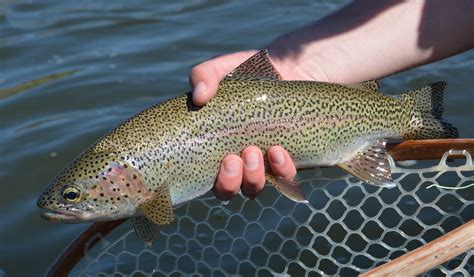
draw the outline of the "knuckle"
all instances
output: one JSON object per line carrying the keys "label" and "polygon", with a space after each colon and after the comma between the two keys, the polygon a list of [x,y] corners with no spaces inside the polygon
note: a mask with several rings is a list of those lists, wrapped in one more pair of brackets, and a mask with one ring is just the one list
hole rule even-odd
{"label": "knuckle", "polygon": [[192,76],[193,77],[200,73],[201,69],[201,64],[199,64],[195,66],[190,70],[190,76],[192,80]]}
{"label": "knuckle", "polygon": [[244,181],[242,185],[242,193],[246,196],[250,198],[254,198],[262,191],[265,184],[265,179],[264,170],[262,170],[262,171],[255,174],[253,174],[245,176]]}

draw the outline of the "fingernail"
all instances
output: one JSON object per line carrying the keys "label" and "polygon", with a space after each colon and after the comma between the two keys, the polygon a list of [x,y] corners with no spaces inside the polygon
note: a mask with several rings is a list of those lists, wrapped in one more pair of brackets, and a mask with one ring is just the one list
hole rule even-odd
{"label": "fingernail", "polygon": [[237,160],[228,160],[224,162],[224,172],[229,176],[234,176],[238,174],[240,169],[240,162]]}
{"label": "fingernail", "polygon": [[252,171],[256,170],[258,167],[259,163],[259,159],[258,154],[252,151],[251,151],[247,153],[246,153],[244,158],[245,160],[245,162],[246,168]]}
{"label": "fingernail", "polygon": [[193,94],[193,98],[197,97],[198,95],[200,96],[204,96],[206,93],[206,84],[204,82],[200,82],[194,87]]}
{"label": "fingernail", "polygon": [[274,163],[279,166],[283,165],[285,161],[285,157],[282,151],[276,151],[272,153],[271,158]]}

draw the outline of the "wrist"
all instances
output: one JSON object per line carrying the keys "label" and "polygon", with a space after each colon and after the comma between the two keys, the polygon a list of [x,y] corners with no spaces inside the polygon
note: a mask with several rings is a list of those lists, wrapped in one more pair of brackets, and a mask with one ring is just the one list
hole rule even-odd
{"label": "wrist", "polygon": [[326,74],[324,70],[325,67],[321,61],[319,55],[312,53],[315,52],[299,42],[298,34],[291,33],[278,38],[272,42],[266,47],[269,52],[269,58],[276,69],[281,75],[284,80],[313,80],[325,82],[329,82],[331,81]]}

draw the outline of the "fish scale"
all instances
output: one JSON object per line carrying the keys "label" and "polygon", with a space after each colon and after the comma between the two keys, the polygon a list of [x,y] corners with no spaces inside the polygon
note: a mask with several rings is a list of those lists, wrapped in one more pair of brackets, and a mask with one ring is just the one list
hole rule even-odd
{"label": "fish scale", "polygon": [[[133,223],[139,237],[148,242],[152,241],[157,231],[156,225],[167,224],[173,220],[172,206],[191,200],[211,190],[218,172],[221,160],[228,154],[238,154],[246,147],[252,145],[260,147],[264,152],[273,145],[281,145],[287,149],[298,167],[338,166],[365,182],[376,185],[393,186],[385,147],[386,139],[396,139],[458,137],[457,129],[441,119],[444,82],[436,83],[394,98],[377,92],[378,84],[373,82],[357,85],[346,85],[305,81],[283,81],[269,61],[266,51],[261,51],[231,73],[221,82],[216,96],[205,107],[197,107],[192,104],[192,97],[190,93],[179,96],[149,108],[123,123],[82,154],[54,179],[38,201],[38,206],[46,210],[42,215],[49,220],[67,222],[93,220],[108,220],[127,217],[134,217]],[[267,173],[267,180],[290,199],[297,201],[305,201],[297,183]]]}
{"label": "fish scale", "polygon": [[[328,160],[324,158],[336,149],[345,152],[345,148],[358,136],[376,134],[381,137],[393,137],[402,139],[404,127],[410,119],[408,110],[397,117],[390,116],[399,110],[400,101],[374,92],[355,91],[342,86],[329,92],[327,84],[302,82],[261,81],[256,85],[251,83],[256,81],[236,82],[231,81],[222,85],[216,98],[208,105],[183,120],[183,129],[187,126],[196,126],[195,131],[183,136],[174,145],[177,150],[171,159],[176,163],[181,163],[190,157],[194,158],[195,165],[183,167],[181,173],[193,178],[185,182],[190,182],[197,177],[207,175],[197,187],[212,187],[221,159],[229,153],[238,154],[245,146],[256,145],[265,150],[274,145],[282,145],[288,149],[295,161],[309,160]],[[176,198],[178,203],[194,198],[196,193],[189,190],[189,186],[185,184],[171,187],[176,191],[175,195],[181,195],[183,199]],[[187,96],[174,99],[178,109],[188,101]],[[382,100],[389,102],[380,113],[375,104]],[[346,111],[354,102],[359,104],[360,110]],[[249,122],[261,127],[258,132],[249,127]],[[190,145],[186,142],[195,138],[198,137],[197,142]],[[266,101],[256,100],[263,95],[267,95]],[[207,119],[213,117],[221,118],[221,122]],[[335,165],[339,160],[334,159],[331,164],[329,160],[327,165]],[[175,184],[181,184],[183,180],[171,180]],[[169,108],[162,111],[149,111],[160,113],[169,112]],[[178,132],[171,135],[173,139],[180,136]],[[204,165],[208,170],[196,171]],[[293,102],[304,103],[296,108]],[[173,128],[181,123],[174,121]],[[198,156],[193,155],[192,151],[199,152]],[[290,93],[292,99],[287,99]],[[181,191],[183,185],[186,191]],[[234,91],[237,86],[239,91]]]}

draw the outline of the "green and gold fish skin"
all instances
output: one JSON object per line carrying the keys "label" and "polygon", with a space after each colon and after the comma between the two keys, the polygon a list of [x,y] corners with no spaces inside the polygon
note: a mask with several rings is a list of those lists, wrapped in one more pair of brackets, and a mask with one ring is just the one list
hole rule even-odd
{"label": "green and gold fish skin", "polygon": [[[444,82],[436,83],[394,98],[375,91],[374,83],[351,86],[336,84],[306,81],[282,81],[267,59],[266,52],[262,51],[238,68],[221,82],[216,97],[202,108],[193,106],[190,94],[182,95],[151,107],[131,118],[112,131],[74,161],[53,181],[37,202],[39,206],[47,210],[42,215],[50,220],[63,221],[107,220],[137,216],[149,221],[154,224],[164,224],[173,221],[172,206],[191,200],[209,191],[213,186],[223,157],[231,153],[238,154],[247,146],[256,145],[264,151],[273,145],[281,145],[287,149],[298,167],[339,166],[355,176],[371,184],[393,186],[385,150],[385,139],[412,139],[458,137],[457,129],[441,119]],[[304,200],[298,192],[281,191],[295,201]],[[278,186],[293,186],[273,178],[272,183]]]}

